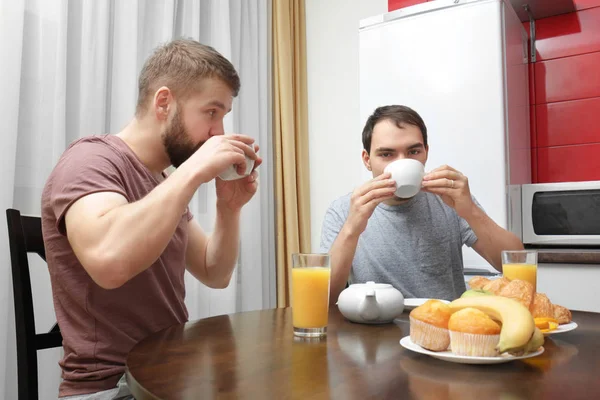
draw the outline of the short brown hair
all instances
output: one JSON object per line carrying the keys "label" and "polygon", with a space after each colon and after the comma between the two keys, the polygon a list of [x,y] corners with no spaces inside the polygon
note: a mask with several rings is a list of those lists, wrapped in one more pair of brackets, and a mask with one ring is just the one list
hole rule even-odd
{"label": "short brown hair", "polygon": [[368,119],[363,130],[362,135],[363,147],[369,154],[370,152],[373,130],[376,124],[384,120],[389,120],[395,123],[398,128],[402,128],[402,125],[407,124],[413,125],[418,127],[422,134],[424,147],[427,147],[427,129],[423,120],[417,112],[408,107],[400,105],[389,105],[387,106],[378,107]]}
{"label": "short brown hair", "polygon": [[192,93],[203,79],[216,77],[222,80],[232,90],[234,98],[238,94],[240,87],[240,79],[233,65],[229,61],[213,48],[190,39],[181,38],[174,40],[155,49],[152,55],[147,59],[140,73],[138,86],[139,90],[136,111],[137,116],[143,115],[148,101],[161,86],[167,86],[178,99],[184,99]]}

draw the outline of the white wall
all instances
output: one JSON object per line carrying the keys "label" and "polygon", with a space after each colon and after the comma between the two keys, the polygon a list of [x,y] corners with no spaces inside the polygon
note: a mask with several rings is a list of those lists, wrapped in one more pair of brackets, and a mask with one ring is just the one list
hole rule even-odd
{"label": "white wall", "polygon": [[[353,190],[357,181],[357,176],[364,175],[360,156],[362,148],[361,133],[364,122],[359,120],[358,28],[361,19],[387,12],[387,0],[306,0],[306,29],[307,53],[309,153],[311,202],[312,250],[318,251],[321,227],[325,211],[333,200]],[[353,158],[356,162],[348,165],[345,161]],[[336,165],[340,161],[346,164]]]}
{"label": "white wall", "polygon": [[537,283],[537,291],[546,294],[554,304],[558,304],[573,310],[600,312],[600,298],[598,294],[600,291],[600,265],[556,264],[544,264],[538,264]]}

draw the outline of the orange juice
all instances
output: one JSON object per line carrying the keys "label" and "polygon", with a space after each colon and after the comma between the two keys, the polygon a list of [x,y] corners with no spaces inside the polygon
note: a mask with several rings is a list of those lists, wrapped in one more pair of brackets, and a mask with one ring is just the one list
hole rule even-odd
{"label": "orange juice", "polygon": [[527,281],[531,283],[536,291],[537,273],[537,264],[511,263],[509,264],[503,264],[503,274],[507,279],[512,280],[517,279]]}
{"label": "orange juice", "polygon": [[292,268],[292,302],[293,326],[297,328],[321,328],[327,326],[328,318],[330,269],[322,267],[308,267],[304,268]]}

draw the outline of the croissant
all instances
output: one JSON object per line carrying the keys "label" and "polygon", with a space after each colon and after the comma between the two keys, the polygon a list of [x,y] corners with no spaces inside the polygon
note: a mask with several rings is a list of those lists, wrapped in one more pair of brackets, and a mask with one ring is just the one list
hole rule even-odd
{"label": "croissant", "polygon": [[490,282],[490,280],[484,277],[480,276],[475,276],[468,281],[468,285],[473,289],[482,289],[484,285],[485,285]]}
{"label": "croissant", "polygon": [[534,318],[543,317],[556,319],[560,325],[572,322],[572,315],[569,309],[562,306],[553,304],[547,296],[543,293],[538,293],[534,292],[533,285],[526,281],[516,279],[512,281],[504,277],[493,280],[480,276],[475,276],[469,280],[468,284],[473,289],[481,289],[489,291],[496,295],[515,299],[529,309]]}
{"label": "croissant", "polygon": [[484,290],[488,290],[496,295],[498,295],[504,287],[510,283],[510,280],[504,277],[503,277],[493,280],[486,284],[483,288]]}
{"label": "croissant", "polygon": [[553,311],[554,317],[558,322],[560,324],[566,324],[571,322],[572,320],[572,315],[569,309],[559,305],[553,305]]}
{"label": "croissant", "polygon": [[534,289],[532,284],[526,281],[516,279],[511,281],[507,285],[503,287],[497,295],[514,299],[520,302],[524,306],[529,309],[533,299]]}
{"label": "croissant", "polygon": [[543,317],[550,318],[554,318],[554,310],[553,305],[549,299],[545,294],[541,293],[535,293],[530,308],[531,313],[534,318]]}

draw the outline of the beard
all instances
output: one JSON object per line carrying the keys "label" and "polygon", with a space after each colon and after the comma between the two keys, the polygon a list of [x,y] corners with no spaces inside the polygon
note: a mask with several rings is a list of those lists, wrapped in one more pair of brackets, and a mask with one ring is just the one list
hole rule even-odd
{"label": "beard", "polygon": [[165,130],[162,135],[162,139],[165,150],[173,167],[177,168],[193,155],[205,142],[194,144],[187,132],[183,124],[179,110],[177,110],[170,124]]}

